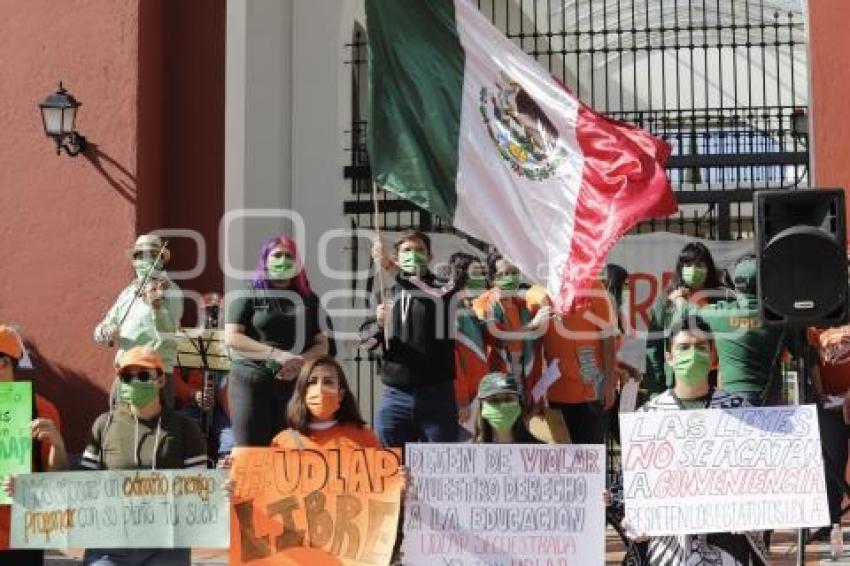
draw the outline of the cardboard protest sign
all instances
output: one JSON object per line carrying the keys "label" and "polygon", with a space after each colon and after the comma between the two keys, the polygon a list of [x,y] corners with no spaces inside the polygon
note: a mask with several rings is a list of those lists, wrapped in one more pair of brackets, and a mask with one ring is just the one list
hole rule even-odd
{"label": "cardboard protest sign", "polygon": [[[33,416],[33,403],[32,384],[28,382],[5,382],[0,384],[0,478],[9,475],[27,474],[31,472],[32,462],[32,438],[30,430],[30,426]],[[0,505],[11,504],[11,500],[4,492],[0,491]]]}
{"label": "cardboard protest sign", "polygon": [[14,548],[180,548],[191,547],[226,548],[229,544],[229,502],[222,486],[228,477],[226,471],[170,470],[119,471],[44,473],[16,476],[10,545]]}
{"label": "cardboard protest sign", "polygon": [[503,565],[545,564],[556,566],[604,564],[604,527],[605,448],[597,445],[407,444],[406,463],[410,476],[405,504],[403,550],[404,565],[451,564],[461,566],[474,564]]}
{"label": "cardboard protest sign", "polygon": [[306,564],[387,565],[390,561],[396,538],[402,486],[399,470],[401,459],[399,450],[366,448],[312,449],[236,448],[233,454],[232,477],[235,481],[231,523],[231,542],[230,565],[265,566],[287,564]]}
{"label": "cardboard protest sign", "polygon": [[778,407],[641,412],[620,415],[626,522],[632,531],[652,536],[828,526],[829,520],[821,446],[815,405]]}

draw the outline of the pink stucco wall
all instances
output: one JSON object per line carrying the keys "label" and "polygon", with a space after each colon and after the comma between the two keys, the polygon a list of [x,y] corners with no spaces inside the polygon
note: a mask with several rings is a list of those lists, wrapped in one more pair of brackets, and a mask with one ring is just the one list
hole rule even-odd
{"label": "pink stucco wall", "polygon": [[850,19],[850,3],[845,0],[809,0],[810,84],[810,108],[811,116],[810,149],[814,184],[819,187],[841,187],[847,192],[850,187],[850,168],[847,163],[850,150],[850,105],[847,100],[850,89],[850,35],[847,30],[847,23]]}
{"label": "pink stucco wall", "polygon": [[[167,226],[200,228],[216,254],[217,230],[223,199],[224,0],[167,2],[163,0],[0,0],[0,70],[0,123],[6,139],[0,146],[0,322],[18,323],[37,355],[36,388],[59,406],[66,424],[64,432],[72,450],[80,451],[93,417],[105,407],[104,391],[111,378],[113,352],[92,342],[92,329],[132,274],[124,252],[138,232]],[[37,105],[60,82],[82,103],[77,128],[97,147],[80,157],[56,156],[53,142],[44,136]],[[202,276],[201,291],[220,286],[221,274],[211,270]],[[182,222],[198,201],[193,195],[203,190],[208,208]],[[205,137],[199,152],[192,152],[192,131],[203,118],[199,132]],[[189,93],[206,89],[212,92],[207,108]],[[199,65],[196,57],[209,57]]]}

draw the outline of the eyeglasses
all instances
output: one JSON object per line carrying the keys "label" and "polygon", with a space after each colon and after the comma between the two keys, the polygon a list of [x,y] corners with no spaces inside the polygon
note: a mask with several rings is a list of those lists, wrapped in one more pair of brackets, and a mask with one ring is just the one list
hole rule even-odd
{"label": "eyeglasses", "polygon": [[156,373],[146,370],[135,372],[123,372],[119,373],[119,378],[121,382],[126,383],[135,380],[144,383],[152,380],[156,377]]}

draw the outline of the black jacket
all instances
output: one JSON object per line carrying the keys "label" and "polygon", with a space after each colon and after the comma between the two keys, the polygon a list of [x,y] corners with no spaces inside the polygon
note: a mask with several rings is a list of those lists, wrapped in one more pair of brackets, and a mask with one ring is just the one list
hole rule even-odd
{"label": "black jacket", "polygon": [[[429,386],[454,380],[454,327],[456,304],[456,290],[450,285],[443,285],[433,274],[429,273],[420,278],[408,278],[399,274],[386,291],[388,300],[393,304],[388,329],[382,329],[378,326],[374,315],[368,318],[361,327],[361,345],[367,349],[383,349],[382,380],[384,384],[406,390]],[[372,298],[371,307],[374,312],[381,300],[379,290]],[[388,330],[389,344],[387,349],[384,344],[384,330]]]}

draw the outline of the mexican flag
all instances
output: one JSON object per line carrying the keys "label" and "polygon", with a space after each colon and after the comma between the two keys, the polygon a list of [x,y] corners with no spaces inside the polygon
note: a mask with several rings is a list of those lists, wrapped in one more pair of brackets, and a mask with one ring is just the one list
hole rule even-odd
{"label": "mexican flag", "polygon": [[368,146],[374,182],[451,222],[456,228],[494,245],[532,280],[547,287],[557,306],[565,311],[598,274],[612,245],[641,219],[670,215],[678,208],[663,166],[670,152],[669,145],[643,131],[594,113],[494,26],[467,0],[366,0],[369,51],[370,111]]}

